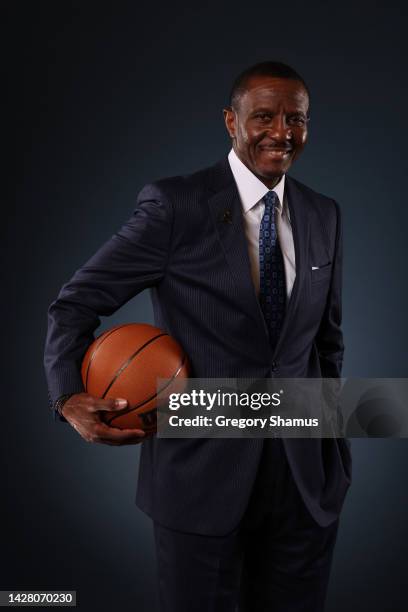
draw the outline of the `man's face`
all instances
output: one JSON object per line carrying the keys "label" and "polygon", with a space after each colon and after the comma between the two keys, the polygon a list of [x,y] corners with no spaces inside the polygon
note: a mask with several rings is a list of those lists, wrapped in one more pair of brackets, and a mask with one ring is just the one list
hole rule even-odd
{"label": "man's face", "polygon": [[308,94],[301,82],[290,79],[260,76],[250,78],[245,92],[239,100],[237,109],[224,109],[224,116],[227,129],[233,141],[233,147],[240,160],[265,184],[270,188],[276,184],[283,173],[287,172],[293,162],[302,151],[307,139],[307,116],[309,104]]}

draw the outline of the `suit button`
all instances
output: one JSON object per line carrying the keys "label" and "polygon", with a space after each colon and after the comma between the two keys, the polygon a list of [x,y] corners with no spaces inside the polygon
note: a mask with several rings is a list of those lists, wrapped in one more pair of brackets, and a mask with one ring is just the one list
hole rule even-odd
{"label": "suit button", "polygon": [[271,365],[271,368],[272,372],[276,372],[278,368],[277,362],[275,361],[273,361]]}

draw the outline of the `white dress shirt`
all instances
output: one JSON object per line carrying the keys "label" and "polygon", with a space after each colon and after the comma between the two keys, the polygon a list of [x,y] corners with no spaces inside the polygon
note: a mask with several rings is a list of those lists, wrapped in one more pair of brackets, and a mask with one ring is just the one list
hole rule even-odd
{"label": "white dress shirt", "polygon": [[[259,277],[259,230],[265,206],[263,198],[270,189],[256,177],[238,157],[232,148],[227,157],[236,183],[242,206],[245,231],[248,244],[248,250],[253,281],[257,295],[259,295],[260,282]],[[295,254],[292,230],[287,199],[285,195],[285,175],[283,175],[279,182],[273,189],[279,199],[279,207],[276,208],[275,215],[278,237],[283,257],[285,273],[287,296],[289,301],[296,274]]]}

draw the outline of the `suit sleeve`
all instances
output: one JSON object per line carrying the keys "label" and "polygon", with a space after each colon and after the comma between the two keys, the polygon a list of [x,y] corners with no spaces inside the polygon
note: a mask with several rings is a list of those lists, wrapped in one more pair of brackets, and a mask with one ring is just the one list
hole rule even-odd
{"label": "suit sleeve", "polygon": [[341,328],[342,314],[342,284],[343,232],[340,206],[333,200],[335,206],[336,216],[336,226],[331,283],[323,317],[317,333],[315,341],[319,356],[321,371],[322,378],[339,378],[341,375],[344,349],[343,336]]}
{"label": "suit sleeve", "polygon": [[[157,185],[146,185],[139,194],[134,212],[130,218],[73,276],[61,289],[56,299],[48,308],[48,329],[45,343],[44,362],[50,405],[63,394],[84,392],[80,371],[82,359],[88,347],[95,340],[94,332],[100,324],[100,317],[111,315],[133,297],[145,289],[159,284],[165,274],[171,242],[172,215],[171,206]],[[54,416],[60,420],[65,421],[59,414]]]}

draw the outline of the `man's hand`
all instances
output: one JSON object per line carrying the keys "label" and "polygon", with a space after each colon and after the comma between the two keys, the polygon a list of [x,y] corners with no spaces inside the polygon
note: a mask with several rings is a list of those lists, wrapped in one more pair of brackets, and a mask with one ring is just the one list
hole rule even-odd
{"label": "man's hand", "polygon": [[138,429],[121,429],[110,427],[101,420],[100,411],[119,411],[126,407],[127,403],[127,399],[100,399],[86,393],[79,393],[71,396],[65,403],[62,408],[62,414],[76,431],[88,442],[97,442],[105,444],[113,445],[136,444],[142,442],[145,436],[145,431]]}

